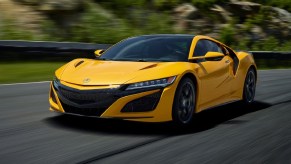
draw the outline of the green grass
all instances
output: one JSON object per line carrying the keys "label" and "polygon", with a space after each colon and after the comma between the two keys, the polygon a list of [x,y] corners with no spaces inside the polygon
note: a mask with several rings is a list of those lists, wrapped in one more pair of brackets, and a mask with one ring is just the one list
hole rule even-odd
{"label": "green grass", "polygon": [[64,62],[14,62],[10,63],[0,63],[0,83],[11,83],[24,82],[41,81],[52,80],[54,76],[54,71],[58,68],[64,64]]}

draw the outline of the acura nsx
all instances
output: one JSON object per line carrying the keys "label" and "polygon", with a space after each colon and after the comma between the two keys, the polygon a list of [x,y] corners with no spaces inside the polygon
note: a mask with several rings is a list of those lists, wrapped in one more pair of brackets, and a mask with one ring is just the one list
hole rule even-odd
{"label": "acura nsx", "polygon": [[51,83],[49,96],[50,110],[62,113],[84,116],[121,119],[127,120],[147,122],[158,122],[173,121],[178,124],[185,125],[191,123],[195,114],[204,110],[235,101],[239,101],[249,104],[254,101],[257,77],[257,71],[255,62],[251,53],[240,51],[235,51],[226,45],[210,37],[199,35],[169,34],[160,34],[156,35],[145,35],[128,38],[114,45],[106,50],[95,50],[96,59],[88,59],[82,58],[73,60],[56,70],[54,79]]}

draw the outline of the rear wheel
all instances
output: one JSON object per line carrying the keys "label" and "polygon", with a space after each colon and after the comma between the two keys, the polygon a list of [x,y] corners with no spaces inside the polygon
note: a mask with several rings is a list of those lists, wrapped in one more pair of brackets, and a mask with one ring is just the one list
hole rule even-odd
{"label": "rear wheel", "polygon": [[187,78],[182,79],[178,86],[175,94],[172,112],[174,122],[179,125],[187,125],[191,123],[193,119],[194,111],[195,110],[196,98],[195,99],[196,94],[195,87],[193,81],[189,78],[185,77]]}
{"label": "rear wheel", "polygon": [[250,68],[246,76],[244,87],[243,96],[243,102],[246,104],[251,104],[254,100],[256,88],[256,76],[255,72],[253,68]]}

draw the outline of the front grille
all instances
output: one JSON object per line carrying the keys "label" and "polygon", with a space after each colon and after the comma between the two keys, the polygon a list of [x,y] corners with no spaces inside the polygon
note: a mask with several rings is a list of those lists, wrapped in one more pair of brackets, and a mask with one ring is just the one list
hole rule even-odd
{"label": "front grille", "polygon": [[126,104],[121,111],[122,112],[142,112],[151,111],[155,109],[160,99],[162,91],[161,93],[161,91],[139,98],[134,100]]}
{"label": "front grille", "polygon": [[65,89],[61,87],[59,87],[59,93],[65,98],[69,100],[78,104],[86,104],[90,103],[103,102],[105,101],[113,103],[117,98],[117,96],[114,96],[114,93],[103,91],[83,91],[75,90],[73,91],[72,89],[70,90]]}
{"label": "front grille", "polygon": [[[147,89],[131,90],[127,91],[122,88],[101,89],[89,90],[80,90],[68,87],[62,84],[58,81],[53,81],[53,87],[55,90],[63,108],[65,112],[70,113],[83,115],[90,116],[101,116],[105,111],[107,109],[116,101],[120,98],[128,95],[149,91],[148,87]],[[138,112],[154,110],[159,101],[162,91],[161,89],[160,91],[138,99],[132,101],[125,105],[121,112]],[[158,89],[156,88],[152,88],[149,90]]]}
{"label": "front grille", "polygon": [[61,102],[61,104],[65,112],[70,113],[83,115],[90,116],[101,116],[102,113],[119,98],[121,97],[117,95],[118,91],[113,89],[107,89],[85,90],[79,90],[65,86],[55,81],[54,82],[53,88],[54,87]]}
{"label": "front grille", "polygon": [[61,101],[62,106],[66,113],[78,114],[86,116],[96,116],[98,117],[102,115],[102,113],[104,113],[107,108],[80,108],[69,105]]}

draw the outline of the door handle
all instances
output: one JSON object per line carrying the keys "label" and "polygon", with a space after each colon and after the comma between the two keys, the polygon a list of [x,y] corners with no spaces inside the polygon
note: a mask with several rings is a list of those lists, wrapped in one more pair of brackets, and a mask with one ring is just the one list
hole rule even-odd
{"label": "door handle", "polygon": [[230,60],[226,60],[225,62],[226,64],[230,63]]}

